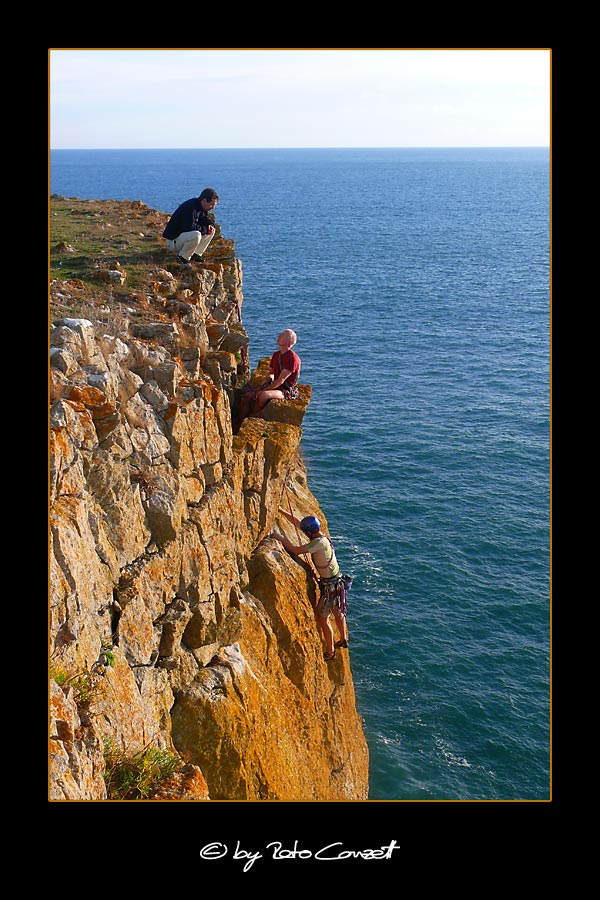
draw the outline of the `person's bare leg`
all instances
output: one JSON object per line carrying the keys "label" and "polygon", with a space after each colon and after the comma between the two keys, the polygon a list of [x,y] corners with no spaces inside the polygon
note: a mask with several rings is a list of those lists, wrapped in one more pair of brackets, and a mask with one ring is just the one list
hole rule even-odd
{"label": "person's bare leg", "polygon": [[333,611],[340,637],[340,641],[347,642],[348,638],[348,633],[346,619],[342,612],[338,607],[334,607]]}
{"label": "person's bare leg", "polygon": [[329,618],[319,617],[319,622],[326,640],[326,652],[329,657],[333,656],[335,652],[333,630],[329,621]]}
{"label": "person's bare leg", "polygon": [[285,396],[282,391],[276,390],[265,390],[260,392],[257,397],[257,409],[260,410],[272,399],[285,399]]}

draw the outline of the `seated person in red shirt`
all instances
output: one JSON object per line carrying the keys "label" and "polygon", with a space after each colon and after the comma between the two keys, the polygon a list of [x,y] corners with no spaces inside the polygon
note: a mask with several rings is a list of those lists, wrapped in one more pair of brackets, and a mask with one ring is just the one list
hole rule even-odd
{"label": "seated person in red shirt", "polygon": [[260,411],[271,399],[295,399],[298,395],[298,382],[301,366],[300,357],[291,348],[297,343],[297,334],[290,329],[286,329],[278,336],[277,341],[279,348],[272,356],[270,365],[271,371],[269,377],[257,391],[255,406],[255,411]]}

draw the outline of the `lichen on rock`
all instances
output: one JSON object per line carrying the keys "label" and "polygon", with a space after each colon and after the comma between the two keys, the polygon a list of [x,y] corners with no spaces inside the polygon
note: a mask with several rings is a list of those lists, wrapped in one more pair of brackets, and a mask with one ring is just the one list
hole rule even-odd
{"label": "lichen on rock", "polygon": [[[61,316],[52,322],[50,365],[50,659],[53,672],[64,673],[60,683],[51,678],[51,733],[50,800],[95,800],[107,798],[102,747],[107,741],[132,755],[149,747],[164,748],[181,756],[181,769],[157,791],[155,800],[348,800],[368,798],[368,750],[356,706],[348,650],[326,664],[314,609],[318,591],[310,563],[292,557],[268,535],[274,526],[295,538],[277,511],[289,496],[299,516],[312,513],[327,521],[310,489],[301,454],[302,422],[310,400],[310,385],[301,385],[298,402],[271,402],[260,418],[247,418],[234,428],[236,399],[244,382],[260,376],[266,360],[251,374],[244,351],[249,342],[241,320],[241,265],[230,243],[220,236],[203,271],[181,276],[167,271],[168,261],[149,265],[148,282],[167,295],[159,305],[143,305],[145,320],[110,335],[94,317]],[[70,686],[81,674],[91,682],[90,695],[79,701]],[[85,294],[85,284],[55,283],[52,290],[63,299],[71,289]],[[161,214],[141,206],[135,214],[161,220]],[[120,207],[111,201],[111,222]]]}

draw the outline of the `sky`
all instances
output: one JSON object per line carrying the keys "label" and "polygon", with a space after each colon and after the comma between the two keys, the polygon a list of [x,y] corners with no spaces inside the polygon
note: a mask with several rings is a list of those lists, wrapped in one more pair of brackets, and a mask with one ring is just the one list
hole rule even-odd
{"label": "sky", "polygon": [[51,149],[198,148],[550,146],[550,115],[551,49],[526,49],[80,49],[58,48],[49,50],[49,140]]}

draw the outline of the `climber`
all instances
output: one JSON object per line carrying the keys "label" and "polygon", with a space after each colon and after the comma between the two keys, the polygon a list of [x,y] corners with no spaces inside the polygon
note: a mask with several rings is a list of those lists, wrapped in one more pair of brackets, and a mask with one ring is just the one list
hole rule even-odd
{"label": "climber", "polygon": [[[268,536],[276,539],[291,553],[295,555],[310,554],[320,575],[319,582],[321,589],[321,596],[316,608],[318,620],[324,635],[326,644],[324,658],[328,661],[335,659],[336,647],[348,648],[348,635],[346,619],[346,592],[350,579],[343,576],[330,540],[320,529],[320,521],[314,516],[308,516],[300,520],[280,508],[278,512],[291,522],[309,538],[309,543],[298,546],[293,545],[283,536],[273,532]],[[329,619],[332,612],[340,635],[340,639],[334,645],[334,634]]]}
{"label": "climber", "polygon": [[205,188],[199,196],[190,199],[179,205],[172,215],[163,232],[167,247],[172,252],[177,254],[177,261],[186,266],[192,266],[192,261],[201,261],[204,252],[210,243],[215,233],[215,228],[208,215],[217,205],[219,198],[217,192],[211,188]]}
{"label": "climber", "polygon": [[279,348],[271,357],[269,377],[254,391],[255,401],[254,412],[259,412],[271,399],[296,399],[298,395],[298,379],[300,374],[301,364],[299,356],[291,348],[297,343],[297,335],[292,329],[285,329],[278,337],[276,342]]}
{"label": "climber", "polygon": [[272,356],[270,362],[270,373],[264,381],[255,388],[248,384],[243,388],[236,417],[239,424],[247,417],[259,415],[261,410],[273,399],[281,400],[296,399],[299,395],[298,382],[301,366],[300,357],[291,349],[297,341],[297,334],[290,329],[286,329],[278,336],[277,341],[279,348]]}

